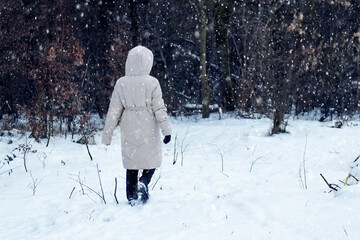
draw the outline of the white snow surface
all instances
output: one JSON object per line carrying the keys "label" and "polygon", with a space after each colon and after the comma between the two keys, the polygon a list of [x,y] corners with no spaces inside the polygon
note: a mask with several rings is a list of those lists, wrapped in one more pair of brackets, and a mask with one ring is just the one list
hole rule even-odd
{"label": "white snow surface", "polygon": [[[290,120],[287,129],[289,133],[272,136],[268,135],[271,124],[270,119],[237,119],[231,116],[218,121],[215,114],[211,120],[171,119],[173,130],[172,141],[167,145],[163,145],[163,166],[155,172],[150,187],[150,198],[147,204],[132,207],[128,205],[125,193],[125,171],[121,163],[120,131],[117,127],[111,147],[100,145],[101,131],[95,137],[97,144],[88,146],[94,159],[90,161],[85,145],[76,144],[69,138],[60,137],[52,138],[47,148],[45,139],[39,144],[28,138],[35,153],[29,153],[27,157],[28,174],[24,169],[21,155],[15,152],[17,156],[10,164],[0,165],[0,240],[15,239],[129,239],[133,240],[142,239],[152,240],[173,239],[360,239],[360,185],[347,186],[335,193],[331,193],[319,174],[323,174],[330,183],[342,184],[338,181],[346,178],[352,161],[360,154],[360,121],[347,122],[342,129],[331,128],[332,122],[323,123],[306,120]],[[0,138],[0,161],[20,144],[25,143],[26,137],[19,134],[9,138],[6,134]],[[85,188],[83,194],[79,183],[75,181],[80,177],[82,182],[96,191],[101,192],[96,169],[98,163],[100,174],[107,204],[102,203],[97,195]],[[305,162],[307,189],[301,188],[299,170],[303,161],[306,138]],[[177,135],[178,161],[173,166],[174,144]],[[118,180],[117,205],[113,196],[115,176]],[[38,184],[34,196],[32,185],[35,180]],[[182,160],[181,153],[181,144],[185,148]],[[13,167],[12,173],[6,172]],[[11,138],[13,143],[7,144]]]}

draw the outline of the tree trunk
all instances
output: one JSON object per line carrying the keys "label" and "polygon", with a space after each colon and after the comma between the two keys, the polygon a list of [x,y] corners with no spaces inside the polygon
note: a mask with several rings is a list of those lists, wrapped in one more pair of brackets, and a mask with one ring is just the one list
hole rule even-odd
{"label": "tree trunk", "polygon": [[136,45],[140,44],[140,37],[138,20],[138,16],[136,2],[135,0],[128,0],[129,4],[130,17],[131,23],[131,32],[133,35],[132,37],[132,41],[133,47],[138,46]]}
{"label": "tree trunk", "polygon": [[199,0],[200,22],[200,64],[201,76],[200,76],[202,87],[202,103],[203,107],[202,112],[202,117],[204,118],[208,118],[210,114],[210,110],[209,106],[211,94],[211,90],[209,86],[208,78],[206,68],[206,36],[207,20],[206,11],[204,3],[204,0]]}
{"label": "tree trunk", "polygon": [[220,63],[221,79],[223,83],[223,92],[225,101],[224,104],[225,109],[230,111],[234,110],[235,106],[235,99],[232,81],[231,79],[230,64],[229,52],[228,35],[228,26],[231,13],[231,5],[226,1],[222,2],[216,4],[216,9],[218,9],[216,16],[215,27],[216,43],[219,56]]}
{"label": "tree trunk", "polygon": [[284,122],[284,113],[281,109],[277,109],[276,107],[273,119],[273,126],[271,132],[271,134],[277,134],[286,132]]}
{"label": "tree trunk", "polygon": [[171,113],[174,111],[172,110],[176,110],[176,107],[174,99],[175,99],[174,93],[174,89],[172,79],[170,76],[170,72],[169,72],[167,63],[163,50],[163,48],[160,42],[160,37],[158,32],[156,31],[155,30],[156,39],[157,37],[157,42],[159,49],[160,55],[163,61],[165,71],[165,75],[164,78],[167,82],[167,83],[169,90],[170,101],[168,106],[167,107],[168,111]]}

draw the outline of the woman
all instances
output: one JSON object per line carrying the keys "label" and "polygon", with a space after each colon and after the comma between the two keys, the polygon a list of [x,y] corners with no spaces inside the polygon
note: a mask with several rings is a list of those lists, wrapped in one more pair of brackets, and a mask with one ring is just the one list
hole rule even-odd
{"label": "woman", "polygon": [[[126,61],[125,70],[125,76],[117,80],[111,99],[102,138],[102,143],[106,145],[110,145],[113,132],[120,119],[122,157],[123,165],[126,170],[126,193],[129,204],[133,205],[137,202],[138,196],[142,202],[148,201],[148,185],[156,168],[161,167],[162,157],[162,149],[160,137],[160,130],[165,137],[163,141],[166,145],[171,139],[171,127],[163,101],[161,88],[157,79],[149,75],[153,64],[153,55],[150,50],[142,46],[138,46],[130,50]],[[143,170],[140,178],[138,183],[138,174],[139,170]]]}

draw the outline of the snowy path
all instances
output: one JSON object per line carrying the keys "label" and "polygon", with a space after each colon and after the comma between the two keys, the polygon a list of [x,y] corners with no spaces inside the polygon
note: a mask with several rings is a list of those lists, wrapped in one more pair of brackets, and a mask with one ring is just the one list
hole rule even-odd
{"label": "snowy path", "polygon": [[[360,125],[346,126],[342,129],[329,128],[327,123],[298,120],[289,122],[288,129],[290,133],[272,137],[267,136],[271,120],[249,120],[239,119],[184,121],[172,119],[174,131],[172,142],[163,149],[163,167],[155,172],[150,188],[154,187],[147,205],[132,207],[128,206],[125,197],[125,172],[121,165],[120,134],[117,128],[112,147],[106,148],[100,145],[89,146],[95,161],[90,162],[85,147],[62,138],[54,139],[47,149],[44,144],[32,143],[37,152],[28,154],[28,167],[35,179],[41,180],[33,197],[31,185],[33,179],[25,172],[20,158],[1,168],[0,173],[17,166],[11,174],[0,174],[0,239],[147,239],[151,240],[168,239],[360,239],[360,231],[358,225],[360,218],[360,185],[343,188],[336,196],[323,192],[328,190],[319,174],[323,173],[330,182],[346,178],[349,163],[360,153]],[[84,183],[98,191],[99,187],[96,169],[97,163],[100,169],[107,205],[102,204],[96,195],[86,190],[87,196],[81,194],[80,185],[72,179],[81,178]],[[9,137],[1,137],[0,142],[0,157],[6,156],[14,148],[25,141],[24,137],[12,137],[14,143],[8,146]],[[307,137],[306,164],[308,189],[302,189],[299,182],[299,166],[303,159],[306,135]],[[189,144],[184,153],[184,166],[181,166],[181,156],[179,152],[177,164],[173,165],[174,138],[178,135],[178,148],[187,133],[183,146]],[[114,177],[118,178],[118,197],[120,204],[116,205],[113,197]],[[223,158],[225,171],[221,172]],[[71,199],[69,195],[75,186]],[[96,135],[98,143],[101,135]]]}

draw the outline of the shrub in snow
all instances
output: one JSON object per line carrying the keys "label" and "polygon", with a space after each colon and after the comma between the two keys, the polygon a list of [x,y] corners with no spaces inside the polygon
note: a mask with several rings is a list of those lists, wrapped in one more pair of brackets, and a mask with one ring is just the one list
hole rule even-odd
{"label": "shrub in snow", "polygon": [[[360,165],[359,157],[360,159],[360,154],[353,162],[350,166],[350,168],[349,173],[344,181],[340,180],[338,181],[344,186],[349,186],[360,183],[359,182],[360,176],[360,168],[359,163]],[[337,191],[341,189],[341,187],[340,186],[336,184],[332,184],[327,181],[325,177],[321,174],[320,174],[323,179],[328,186],[331,190],[329,192],[333,191]]]}

